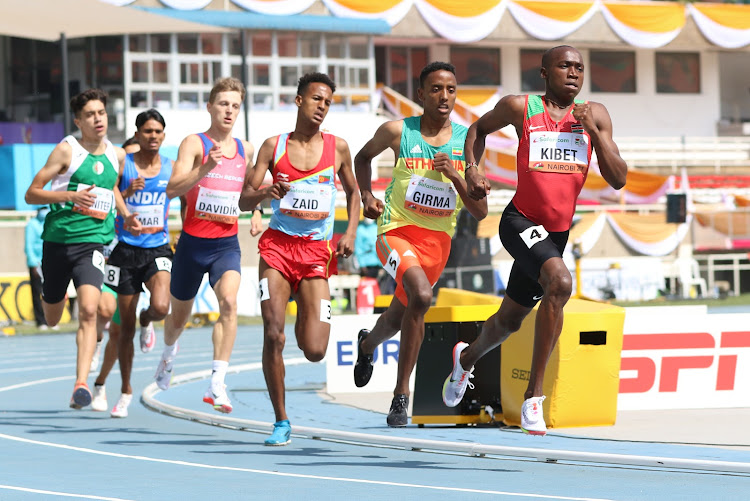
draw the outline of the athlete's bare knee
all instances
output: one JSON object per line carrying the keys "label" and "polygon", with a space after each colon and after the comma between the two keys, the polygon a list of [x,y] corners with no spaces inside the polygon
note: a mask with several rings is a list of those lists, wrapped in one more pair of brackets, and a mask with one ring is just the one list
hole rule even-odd
{"label": "athlete's bare knee", "polygon": [[409,307],[419,312],[426,312],[432,304],[433,292],[430,287],[420,287],[408,297]]}
{"label": "athlete's bare knee", "polygon": [[220,314],[224,316],[232,316],[236,315],[237,311],[237,300],[236,296],[224,297],[219,303]]}
{"label": "athlete's bare knee", "polygon": [[98,309],[97,304],[79,304],[79,321],[84,322],[94,322],[97,317],[97,313]]}
{"label": "athlete's bare knee", "polygon": [[270,351],[279,353],[283,351],[285,345],[286,337],[282,328],[282,330],[267,331],[264,337],[264,351],[270,350]]}
{"label": "athlete's bare knee", "polygon": [[325,349],[322,350],[317,348],[312,348],[304,350],[304,354],[307,360],[314,362],[319,362],[324,358],[325,354]]}
{"label": "athlete's bare knee", "polygon": [[544,289],[545,298],[552,301],[565,303],[570,297],[572,293],[572,279],[569,273],[556,273],[546,278],[548,279],[542,284]]}

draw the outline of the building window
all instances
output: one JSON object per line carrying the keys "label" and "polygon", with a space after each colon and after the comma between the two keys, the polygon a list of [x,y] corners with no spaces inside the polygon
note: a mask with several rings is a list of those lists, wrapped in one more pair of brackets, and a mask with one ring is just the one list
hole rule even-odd
{"label": "building window", "polygon": [[657,52],[655,56],[656,76],[656,85],[657,93],[700,93],[700,61],[698,53],[668,52]]}
{"label": "building window", "polygon": [[635,52],[596,51],[591,50],[589,60],[589,69],[588,73],[592,92],[636,93],[635,67]]}
{"label": "building window", "polygon": [[500,54],[499,49],[493,48],[479,48],[463,46],[451,46],[450,51],[450,59],[456,68],[456,77],[458,85],[492,86],[496,86],[500,85],[501,78],[500,69]]}
{"label": "building window", "polygon": [[541,61],[545,50],[533,49],[521,49],[520,54],[521,76],[521,92],[545,92],[545,82],[542,78],[540,73],[541,69]]}

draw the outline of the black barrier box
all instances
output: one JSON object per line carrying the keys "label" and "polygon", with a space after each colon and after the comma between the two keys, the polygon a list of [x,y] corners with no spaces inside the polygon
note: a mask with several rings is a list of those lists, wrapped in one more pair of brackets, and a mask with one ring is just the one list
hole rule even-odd
{"label": "black barrier box", "polygon": [[476,365],[473,379],[474,389],[468,389],[461,403],[453,408],[445,406],[442,400],[442,386],[453,368],[452,351],[456,343],[460,341],[471,343],[479,334],[484,322],[480,321],[469,321],[465,322],[442,322],[425,324],[425,336],[417,361],[413,399],[412,423],[422,426],[426,424],[465,424],[490,422],[491,418],[483,410],[488,404],[499,417],[501,413],[500,394],[500,345],[485,355]]}

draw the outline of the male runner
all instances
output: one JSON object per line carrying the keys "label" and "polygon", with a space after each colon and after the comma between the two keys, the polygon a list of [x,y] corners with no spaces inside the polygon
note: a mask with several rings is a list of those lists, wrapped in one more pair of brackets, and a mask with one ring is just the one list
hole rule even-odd
{"label": "male runner", "polygon": [[208,272],[210,283],[218,299],[220,314],[213,331],[213,372],[210,384],[202,400],[212,405],[216,411],[228,413],[233,409],[226,393],[224,381],[237,330],[237,295],[240,283],[240,250],[237,236],[239,211],[238,202],[253,155],[253,149],[249,142],[233,138],[231,134],[245,96],[245,87],[237,78],[220,78],[210,92],[207,108],[211,118],[211,124],[207,132],[188,136],[182,141],[167,189],[167,197],[186,196],[186,205],[182,232],[175,252],[171,285],[171,314],[166,318],[164,337],[165,347],[155,375],[157,385],[163,390],[168,389],[171,381],[173,362],[177,352],[177,342],[190,316],[194,300],[200,286],[204,273]]}
{"label": "male runner", "polygon": [[514,259],[504,298],[497,312],[485,322],[479,337],[469,345],[460,341],[453,349],[454,368],[443,386],[443,399],[446,405],[455,406],[461,401],[472,374],[474,363],[520,328],[522,322],[541,298],[536,318],[531,371],[521,415],[521,427],[524,432],[537,435],[547,434],[542,405],[545,368],[563,326],[563,308],[572,293],[572,278],[562,258],[578,197],[587,175],[593,146],[602,176],[615,189],[621,189],[626,183],[627,167],[612,139],[612,122],[606,109],[602,104],[575,99],[584,82],[584,67],[581,55],[573,46],[557,46],[546,51],[542,58],[541,76],[545,81],[545,95],[509,95],[501,99],[498,104],[470,127],[465,148],[467,163],[467,181],[471,198],[484,198],[489,190],[486,180],[476,165],[483,155],[486,135],[510,124],[514,125],[519,138],[517,157],[518,183],[516,193],[502,215],[499,232],[503,245]]}
{"label": "male runner", "polygon": [[[406,426],[409,397],[409,379],[416,363],[424,335],[424,316],[431,304],[433,296],[432,288],[439,278],[448,259],[458,211],[464,204],[473,216],[480,220],[487,215],[487,199],[474,200],[468,197],[464,175],[464,144],[467,128],[450,120],[456,97],[457,84],[453,65],[442,62],[432,62],[421,71],[418,96],[424,107],[424,115],[385,123],[355,157],[356,176],[361,190],[365,217],[378,220],[377,252],[384,268],[397,282],[395,296],[387,310],[379,317],[371,333],[363,328],[358,334],[358,357],[354,369],[355,386],[362,387],[369,382],[373,368],[373,355],[375,348],[401,330],[396,388],[387,420],[389,426],[397,427]],[[371,160],[387,148],[391,148],[397,157],[391,182],[387,189],[384,202],[375,198],[371,190]]]}
{"label": "male runner", "polygon": [[[172,256],[167,221],[170,200],[165,191],[172,172],[172,161],[158,153],[165,136],[165,120],[157,110],[151,109],[139,114],[136,118],[136,138],[139,148],[137,152],[127,154],[123,167],[119,174],[118,183],[124,202],[119,208],[115,226],[119,242],[112,252],[106,267],[105,283],[117,291],[121,322],[118,350],[122,383],[121,396],[111,413],[112,417],[127,417],[129,405],[132,399],[132,388],[130,384],[134,352],[133,343],[136,327],[136,310],[143,284],[150,291],[150,304],[137,315],[140,327],[140,350],[146,354],[153,349],[155,342],[153,322],[166,318],[169,307],[169,290]],[[130,232],[125,228],[123,215],[128,216],[132,214],[136,222]],[[101,373],[96,382],[97,387],[103,383]]]}
{"label": "male runner", "polygon": [[[346,140],[320,131],[320,127],[330,108],[336,85],[326,74],[310,73],[299,79],[296,100],[298,110],[295,131],[267,138],[261,146],[252,176],[248,178],[239,207],[244,210],[254,207],[264,199],[270,198],[273,211],[269,226],[258,242],[260,257],[259,272],[261,309],[264,325],[263,370],[276,419],[272,435],[264,441],[266,445],[279,446],[289,444],[291,429],[285,407],[284,363],[282,354],[285,343],[284,327],[286,307],[290,296],[297,300],[298,310],[295,332],[298,345],[309,361],[318,362],[325,356],[330,333],[331,307],[328,278],[336,272],[336,257],[349,257],[353,252],[359,215],[360,200],[351,166],[351,157]],[[338,175],[347,198],[348,226],[335,251],[331,244],[335,212],[336,186],[334,178]],[[273,175],[273,185],[258,190],[268,169]]]}
{"label": "male runner", "polygon": [[[79,307],[79,325],[76,337],[77,348],[76,380],[70,406],[77,410],[90,404],[92,395],[86,383],[96,342],[96,328],[97,310],[103,280],[104,266],[103,246],[109,243],[114,237],[115,198],[120,196],[115,184],[120,163],[124,160],[124,151],[106,140],[108,120],[106,108],[107,94],[99,89],[89,89],[72,98],[70,104],[75,123],[82,133],[80,141],[68,135],[53,150],[46,163],[36,175],[26,193],[25,202],[36,205],[50,204],[50,212],[46,218],[42,237],[44,241],[42,268],[44,278],[43,291],[43,309],[48,325],[55,326],[59,321],[64,310],[66,290],[71,277],[76,289]],[[51,185],[49,191],[43,188],[49,181]],[[132,217],[126,224],[132,224]]]}

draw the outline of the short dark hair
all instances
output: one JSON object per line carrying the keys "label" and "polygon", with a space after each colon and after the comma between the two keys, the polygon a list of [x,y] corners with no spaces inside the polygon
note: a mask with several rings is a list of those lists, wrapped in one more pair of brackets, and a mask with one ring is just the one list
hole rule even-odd
{"label": "short dark hair", "polygon": [[455,75],[456,73],[454,65],[444,62],[436,61],[430,63],[423,68],[420,74],[419,81],[420,88],[423,88],[426,79],[428,75],[434,72],[442,70],[448,71]]}
{"label": "short dark hair", "polygon": [[331,88],[332,93],[334,93],[336,89],[336,86],[334,82],[328,75],[318,72],[312,72],[304,75],[300,78],[298,82],[297,95],[302,95],[306,91],[310,84],[315,83],[323,83]]}
{"label": "short dark hair", "polygon": [[97,88],[93,88],[82,92],[70,99],[70,106],[71,110],[75,117],[78,118],[79,114],[89,101],[98,100],[102,102],[106,108],[108,94],[102,90]]}
{"label": "short dark hair", "polygon": [[135,136],[135,135],[129,138],[123,143],[122,143],[121,147],[124,148],[131,145],[135,144],[139,144]]}
{"label": "short dark hair", "polygon": [[155,109],[151,108],[151,109],[145,111],[138,114],[136,118],[135,124],[137,129],[139,129],[149,120],[154,120],[160,123],[164,127],[166,127],[165,121],[162,115]]}
{"label": "short dark hair", "polygon": [[542,56],[541,65],[542,68],[548,68],[548,66],[551,62],[551,58],[554,52],[561,49],[572,49],[578,52],[578,49],[569,45],[560,45],[551,48],[545,51]]}

